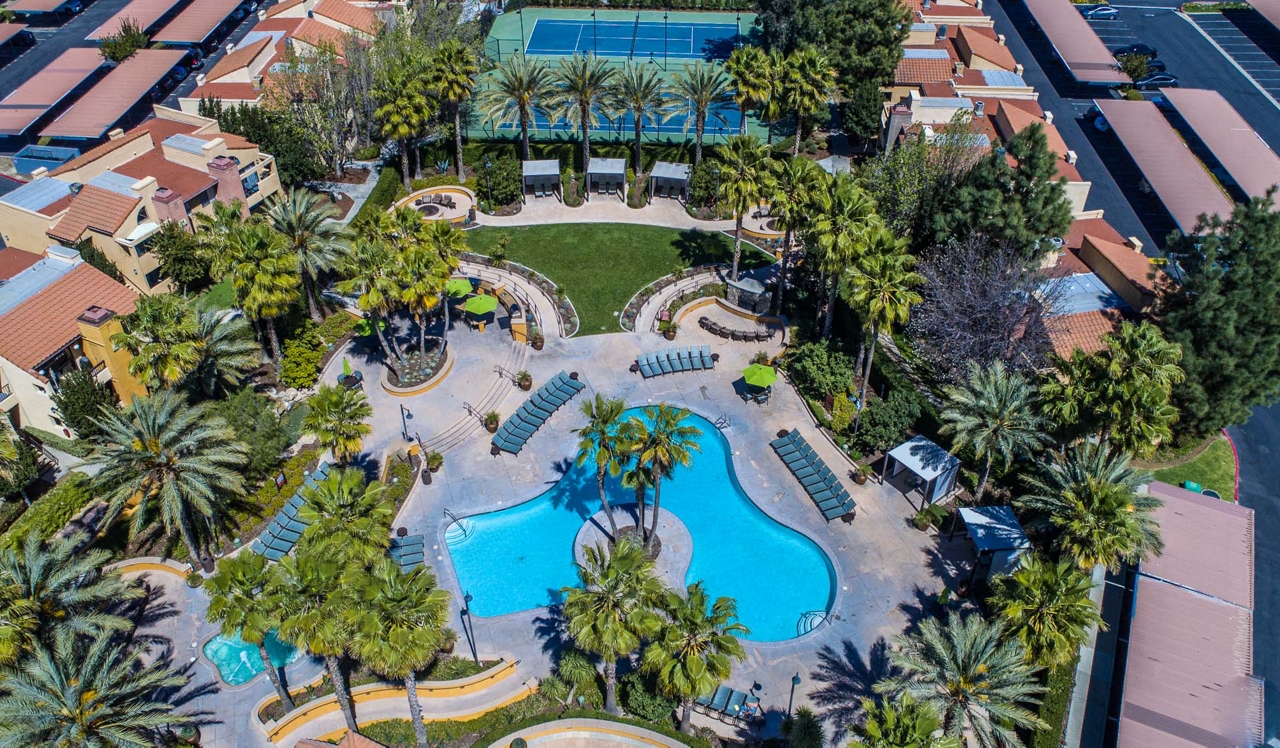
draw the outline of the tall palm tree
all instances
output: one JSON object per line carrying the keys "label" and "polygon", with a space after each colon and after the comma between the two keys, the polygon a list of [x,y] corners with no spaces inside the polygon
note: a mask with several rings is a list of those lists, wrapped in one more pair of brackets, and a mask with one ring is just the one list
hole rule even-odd
{"label": "tall palm tree", "polygon": [[294,555],[287,556],[273,567],[274,571],[267,593],[277,596],[282,602],[278,635],[295,646],[302,647],[323,660],[348,731],[359,734],[349,691],[341,667],[341,659],[347,651],[351,636],[348,614],[350,601],[342,583],[344,565],[323,547],[303,544]]}
{"label": "tall palm tree", "polygon": [[990,606],[1004,623],[1008,633],[1022,642],[1030,662],[1052,669],[1073,661],[1091,626],[1097,625],[1105,628],[1098,609],[1090,598],[1092,579],[1069,559],[1056,562],[1043,559],[1036,553],[1023,557],[1020,566],[1010,575],[997,577],[993,582],[994,591]]}
{"label": "tall palm tree", "polygon": [[[587,420],[587,424],[575,432],[579,439],[576,463],[580,467],[589,461],[595,465],[598,491],[610,528],[610,543],[615,544],[618,539],[618,530],[605,487],[605,475],[616,476],[620,473],[625,456],[626,440],[621,416],[625,408],[624,400],[607,398],[597,391],[593,400],[584,401],[579,408]],[[643,526],[636,529],[642,533]]]}
{"label": "tall palm tree", "polygon": [[1038,409],[1035,387],[1022,374],[1008,369],[997,360],[984,369],[974,362],[970,363],[968,380],[961,385],[944,388],[946,403],[941,413],[942,433],[953,435],[953,453],[971,447],[976,458],[983,461],[975,496],[975,502],[981,501],[994,459],[998,456],[1008,466],[1016,457],[1033,452],[1047,440],[1043,430],[1045,422]]}
{"label": "tall palm tree", "polygon": [[197,328],[198,324],[196,310],[183,299],[172,294],[139,297],[135,310],[121,320],[122,331],[112,336],[112,345],[128,350],[132,356],[128,366],[129,373],[140,381],[150,390],[177,386],[196,368],[201,358],[201,348]]}
{"label": "tall palm tree", "polygon": [[691,124],[695,131],[695,167],[702,161],[703,143],[708,117],[727,126],[726,112],[732,104],[732,89],[728,77],[720,67],[707,65],[700,60],[676,73],[671,84],[672,114],[685,117],[684,132],[688,132]]}
{"label": "tall palm tree", "polygon": [[794,157],[783,162],[778,171],[773,188],[766,197],[769,202],[769,213],[784,232],[775,307],[776,312],[781,313],[788,272],[796,236],[805,230],[813,210],[814,203],[821,191],[830,187],[830,176],[810,159]]}
{"label": "tall palm tree", "polygon": [[229,203],[214,201],[209,212],[198,212],[194,216],[197,239],[208,257],[215,257],[224,247],[231,233],[244,225],[248,213],[243,202],[239,200],[234,200]]}
{"label": "tall palm tree", "polygon": [[597,58],[593,53],[585,56],[576,56],[561,58],[559,66],[552,74],[554,93],[550,100],[550,105],[557,117],[565,119],[568,124],[580,130],[582,141],[582,171],[587,172],[590,160],[590,140],[591,130],[599,125],[602,111],[607,105],[616,71],[608,66],[607,61]]}
{"label": "tall palm tree", "polygon": [[302,421],[302,432],[315,436],[323,448],[331,450],[335,459],[343,465],[359,453],[363,438],[372,432],[372,426],[364,421],[372,417],[372,408],[367,397],[361,390],[348,388],[337,385],[321,385],[308,401],[309,409]]}
{"label": "tall palm tree", "polygon": [[640,175],[643,166],[641,144],[643,128],[646,124],[656,127],[666,120],[669,95],[665,81],[655,65],[637,64],[628,60],[621,72],[617,75],[610,94],[609,109],[618,116],[631,114],[634,134],[633,157],[635,174]]}
{"label": "tall palm tree", "polygon": [[250,550],[218,561],[216,574],[206,582],[210,600],[206,616],[207,620],[220,625],[222,635],[229,637],[239,636],[242,641],[256,646],[262,663],[286,713],[293,711],[294,703],[281,677],[280,671],[271,661],[265,642],[266,634],[279,626],[279,614],[282,602],[279,598],[266,592],[273,574],[264,557]]}
{"label": "tall palm tree", "polygon": [[915,258],[907,252],[908,242],[904,239],[897,239],[888,228],[878,228],[867,237],[867,245],[860,253],[860,258],[846,273],[841,286],[846,301],[861,312],[869,333],[870,342],[864,368],[860,373],[862,380],[859,404],[865,408],[868,383],[876,346],[880,332],[897,324],[906,324],[912,306],[921,302],[922,298],[913,288],[924,283],[924,277],[911,269],[915,263]]}
{"label": "tall palm tree", "polygon": [[207,397],[223,394],[238,386],[246,374],[258,367],[261,362],[261,347],[254,338],[252,330],[244,318],[226,310],[199,310],[196,314],[196,321],[194,335],[199,342],[200,358],[186,379]]}
{"label": "tall palm tree", "polygon": [[325,550],[327,556],[341,560],[368,563],[382,557],[389,544],[389,534],[395,511],[395,503],[385,496],[385,487],[378,481],[368,482],[360,469],[334,469],[313,487],[303,489],[304,504],[298,515],[309,524],[302,537],[308,546]]}
{"label": "tall palm tree", "polygon": [[879,702],[869,699],[862,699],[862,721],[850,727],[854,738],[849,748],[963,748],[958,737],[934,736],[942,727],[942,722],[937,714],[931,707],[917,703],[910,695],[904,694],[895,702],[887,699]]}
{"label": "tall palm tree", "polygon": [[826,56],[813,47],[805,47],[786,57],[781,73],[782,100],[796,118],[796,130],[792,154],[797,156],[806,120],[822,112],[826,106],[835,82],[835,70]]}
{"label": "tall palm tree", "polygon": [[1055,533],[1054,548],[1086,571],[1100,564],[1114,571],[1124,562],[1134,562],[1162,551],[1163,545],[1154,511],[1163,503],[1149,494],[1137,492],[1138,486],[1149,481],[1150,475],[1131,467],[1127,453],[1111,451],[1105,440],[1097,444],[1085,440],[1061,453],[1051,453],[1040,474],[1030,477],[1031,491],[1017,500],[1020,506],[1044,514]]}
{"label": "tall palm tree", "polygon": [[86,540],[83,534],[74,533],[66,537],[41,540],[38,533],[30,532],[17,547],[0,551],[0,665],[12,663],[40,642],[51,647],[65,643],[76,636],[104,636],[129,629],[131,624],[127,619],[104,611],[114,603],[143,597],[144,591],[139,585],[123,580],[118,573],[103,570],[112,557],[109,552],[99,549],[81,550]]}
{"label": "tall palm tree", "polygon": [[745,135],[747,130],[747,117],[749,110],[764,103],[769,98],[771,89],[771,67],[768,53],[759,47],[747,44],[736,48],[724,63],[724,68],[732,83],[734,92],[733,97],[738,107],[740,118],[739,134]]}
{"label": "tall palm tree", "polygon": [[[458,269],[460,255],[470,250],[464,231],[457,228],[449,221],[432,221],[425,224],[422,231],[422,240],[439,258],[450,273]],[[444,318],[444,335],[447,335],[450,325],[448,298],[443,296],[441,302]]]}
{"label": "tall palm tree", "polygon": [[745,650],[737,637],[750,634],[748,627],[737,621],[736,600],[722,596],[711,603],[700,581],[688,586],[684,597],[673,591],[667,590],[660,606],[666,617],[643,654],[642,663],[644,668],[656,674],[658,687],[664,693],[681,701],[680,730],[691,734],[691,717],[694,698],[711,692],[731,675],[733,662],[745,658]]}
{"label": "tall palm tree", "polygon": [[735,233],[733,263],[731,278],[737,281],[739,272],[744,215],[774,190],[776,182],[775,175],[779,164],[771,158],[769,147],[754,136],[736,135],[730,137],[717,155],[723,177],[719,184],[717,199],[728,205],[735,213]]}
{"label": "tall palm tree", "polygon": [[387,359],[387,365],[397,373],[402,369],[403,361],[399,351],[384,333],[384,321],[389,328],[391,319],[400,306],[403,293],[400,276],[396,268],[398,255],[390,244],[379,239],[367,238],[356,242],[342,269],[346,279],[337,283],[337,289],[343,294],[356,294],[357,306],[366,313]]}
{"label": "tall palm tree", "polygon": [[185,686],[189,678],[169,669],[164,662],[145,657],[145,648],[116,637],[78,638],[51,649],[40,645],[19,670],[6,674],[4,691],[0,692],[0,745],[102,748],[146,748],[155,745],[155,735],[163,730],[193,722],[190,716],[175,713],[161,693]]}
{"label": "tall palm tree", "polygon": [[222,251],[213,258],[213,272],[220,277],[230,277],[237,297],[237,303],[248,316],[263,323],[268,337],[273,359],[279,363],[281,353],[275,320],[287,312],[290,306],[300,295],[301,276],[298,255],[292,252],[286,238],[264,223],[247,223],[230,232]]}
{"label": "tall palm tree", "polygon": [[645,541],[645,550],[649,549],[656,534],[659,518],[662,480],[673,478],[675,467],[691,465],[693,452],[702,452],[698,439],[703,432],[695,426],[685,423],[691,414],[688,410],[663,403],[656,406],[648,406],[643,409],[644,419],[633,416],[628,427],[634,458],[649,467],[649,474],[654,490],[653,514]]}
{"label": "tall palm tree", "polygon": [[[424,242],[416,242],[412,248],[400,254],[400,268],[402,275],[400,282],[401,301],[412,316],[418,329],[418,352],[423,356],[426,352],[426,341],[427,317],[445,301],[445,287],[452,273],[451,269],[444,263],[433,249]],[[437,221],[432,223],[449,223],[446,221]]]}
{"label": "tall palm tree", "polygon": [[472,96],[476,77],[480,72],[479,64],[471,50],[457,39],[450,39],[437,48],[431,60],[427,75],[428,86],[432,92],[450,111],[453,118],[457,176],[460,181],[465,180],[465,171],[463,159],[461,108]]}
{"label": "tall palm tree", "polygon": [[373,96],[379,105],[374,112],[375,118],[381,122],[381,132],[383,136],[398,143],[400,153],[402,184],[406,191],[410,189],[412,173],[410,163],[410,154],[412,145],[436,112],[435,104],[427,95],[425,89],[426,84],[421,72],[403,64],[392,64],[383,71]]}
{"label": "tall palm tree", "polygon": [[786,58],[780,50],[775,49],[769,52],[768,59],[768,66],[770,81],[770,87],[767,98],[761,103],[761,115],[765,122],[767,135],[766,142],[771,145],[776,123],[784,118],[787,110],[785,81],[784,77]]}
{"label": "tall palm tree", "polygon": [[621,478],[622,486],[634,490],[637,509],[638,530],[643,534],[647,534],[647,525],[646,521],[647,503],[646,491],[653,486],[652,473],[650,466],[635,459],[635,451],[637,446],[634,441],[635,433],[634,423],[629,419],[622,427],[624,446],[626,453],[625,468]]}
{"label": "tall palm tree", "polygon": [[1102,359],[1106,366],[1100,385],[1098,416],[1105,433],[1110,437],[1113,449],[1121,450],[1140,457],[1150,457],[1161,442],[1169,440],[1179,413],[1169,402],[1173,386],[1184,381],[1185,373],[1181,367],[1182,347],[1166,340],[1157,326],[1145,321],[1138,325],[1125,321],[1118,332],[1102,337],[1107,349]]}
{"label": "tall palm tree", "polygon": [[1025,661],[1025,650],[1017,638],[1008,638],[1001,623],[986,621],[976,613],[963,618],[953,611],[944,626],[937,618],[927,618],[921,622],[918,633],[896,637],[897,647],[889,652],[890,662],[902,672],[876,683],[875,689],[878,693],[910,696],[915,702],[933,709],[941,717],[945,735],[959,738],[969,731],[979,748],[1021,748],[1022,744],[1015,728],[1032,730],[1043,728],[1045,724],[1026,706],[1039,704],[1038,695],[1045,690],[1036,677],[1036,669]]}
{"label": "tall palm tree", "polygon": [[477,96],[477,105],[483,118],[496,127],[519,125],[522,145],[522,158],[528,161],[531,157],[529,131],[537,129],[537,116],[548,116],[547,105],[552,96],[551,73],[546,63],[537,58],[530,58],[520,53],[508,57],[490,76],[486,87]]}
{"label": "tall palm tree", "polygon": [[602,658],[605,684],[605,710],[612,714],[620,714],[617,702],[617,660],[638,650],[643,638],[652,634],[659,621],[652,608],[663,588],[654,575],[653,563],[646,558],[643,548],[631,539],[623,538],[609,550],[600,545],[584,548],[584,561],[578,567],[579,586],[562,588],[566,597],[563,607],[568,633],[578,647]]}
{"label": "tall palm tree", "polygon": [[320,194],[304,189],[291,188],[287,195],[278,194],[273,197],[266,212],[267,221],[276,232],[285,237],[291,250],[297,256],[305,296],[312,322],[322,323],[320,281],[322,274],[337,267],[346,248],[345,229],[336,221],[337,211],[333,206],[325,203]]}
{"label": "tall palm tree", "polygon": [[873,198],[858,183],[853,174],[841,173],[833,176],[829,189],[818,193],[806,233],[806,242],[816,255],[818,269],[830,290],[826,299],[823,335],[828,338],[832,335],[835,301],[838,293],[840,276],[859,259],[865,246],[867,234],[880,225]]}
{"label": "tall palm tree", "polygon": [[353,602],[346,613],[353,635],[353,651],[362,663],[386,677],[404,680],[418,748],[428,748],[427,735],[417,689],[416,673],[434,660],[443,642],[443,630],[448,610],[449,594],[438,587],[434,574],[426,567],[421,566],[409,572],[402,572],[395,560],[383,557],[368,570],[349,570],[347,582]]}
{"label": "tall palm tree", "polygon": [[181,536],[193,563],[199,561],[203,528],[221,525],[227,513],[227,501],[244,494],[243,467],[246,461],[247,448],[221,419],[211,414],[208,403],[191,406],[183,395],[171,390],[162,390],[147,397],[135,397],[126,409],[106,413],[99,421],[102,445],[93,463],[103,467],[93,480],[109,505],[104,525],[112,523],[129,503],[137,502],[129,527],[135,536],[146,528],[157,513],[169,537]]}

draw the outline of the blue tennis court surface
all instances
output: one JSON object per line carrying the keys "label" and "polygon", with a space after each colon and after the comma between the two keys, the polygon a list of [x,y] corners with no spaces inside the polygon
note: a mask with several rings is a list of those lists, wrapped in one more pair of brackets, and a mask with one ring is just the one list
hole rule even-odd
{"label": "blue tennis court surface", "polygon": [[537,19],[525,49],[525,54],[566,56],[594,52],[597,56],[654,59],[724,59],[739,41],[739,29],[736,24],[605,21]]}

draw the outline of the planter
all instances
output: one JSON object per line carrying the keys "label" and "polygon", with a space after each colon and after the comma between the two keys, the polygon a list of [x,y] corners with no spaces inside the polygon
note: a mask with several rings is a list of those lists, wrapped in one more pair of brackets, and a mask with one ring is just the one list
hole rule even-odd
{"label": "planter", "polygon": [[486,430],[490,433],[496,433],[499,427],[499,423],[485,423]]}
{"label": "planter", "polygon": [[867,483],[868,477],[863,471],[859,470],[855,471],[854,480],[857,485],[864,485]]}
{"label": "planter", "polygon": [[519,386],[521,390],[526,391],[530,391],[532,387],[532,379],[526,379],[519,382]]}
{"label": "planter", "polygon": [[438,466],[434,467],[430,467],[428,468],[428,472],[434,474],[434,473],[438,473],[442,466]]}
{"label": "planter", "polygon": [[664,331],[663,336],[669,341],[673,341],[676,336],[676,332],[673,330],[669,330],[665,332]]}
{"label": "planter", "polygon": [[532,346],[535,351],[539,351],[543,350],[545,343],[542,338],[537,338],[532,341]]}

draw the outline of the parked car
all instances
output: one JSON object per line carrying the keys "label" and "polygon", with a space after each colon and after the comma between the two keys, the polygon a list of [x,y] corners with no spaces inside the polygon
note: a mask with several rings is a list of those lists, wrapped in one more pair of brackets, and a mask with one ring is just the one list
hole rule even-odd
{"label": "parked car", "polygon": [[183,58],[179,61],[179,65],[185,67],[191,71],[201,70],[204,66],[204,53],[198,48],[190,48],[186,53]]}
{"label": "parked car", "polygon": [[1104,21],[1118,20],[1119,16],[1119,10],[1108,5],[1078,5],[1077,7],[1086,20],[1106,20]]}
{"label": "parked car", "polygon": [[1153,59],[1147,59],[1147,69],[1148,73],[1162,73],[1167,72],[1167,66],[1164,61]]}
{"label": "parked car", "polygon": [[1168,73],[1154,73],[1134,82],[1134,86],[1140,90],[1152,90],[1160,88],[1170,88],[1179,86],[1179,81],[1177,77]]}
{"label": "parked car", "polygon": [[1151,59],[1155,59],[1158,55],[1156,49],[1148,45],[1141,43],[1136,43],[1113,49],[1113,55],[1117,58],[1133,55],[1140,55],[1145,56]]}
{"label": "parked car", "polygon": [[173,84],[178,84],[185,80],[190,74],[188,69],[180,65],[178,65],[172,69],[166,79]]}

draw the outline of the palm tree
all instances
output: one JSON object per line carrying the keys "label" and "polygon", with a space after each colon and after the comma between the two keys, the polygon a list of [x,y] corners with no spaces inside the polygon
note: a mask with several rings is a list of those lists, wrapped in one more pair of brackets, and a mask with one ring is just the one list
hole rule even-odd
{"label": "palm tree", "polygon": [[223,251],[213,257],[213,270],[216,276],[231,278],[238,304],[248,316],[263,323],[268,336],[273,359],[279,363],[281,353],[275,320],[287,312],[292,303],[298,299],[301,280],[298,255],[291,251],[288,240],[265,223],[247,223],[229,233]]}
{"label": "palm tree", "polygon": [[197,238],[207,257],[215,257],[224,248],[230,234],[244,224],[248,213],[243,202],[239,200],[234,200],[229,203],[214,201],[209,212],[199,212],[194,215],[194,220]]}
{"label": "palm tree", "polygon": [[477,105],[483,118],[497,128],[518,124],[521,134],[523,160],[531,158],[529,131],[537,129],[537,116],[548,116],[546,105],[552,96],[551,73],[546,63],[536,58],[529,58],[522,54],[509,55],[490,77],[487,87],[477,95]]}
{"label": "palm tree", "polygon": [[672,114],[685,117],[684,133],[692,125],[695,130],[695,168],[702,160],[704,134],[708,117],[727,125],[726,111],[732,104],[732,89],[727,74],[717,66],[708,66],[700,60],[676,73],[671,86]]}
{"label": "palm tree", "polygon": [[200,358],[187,377],[187,381],[208,397],[226,392],[238,386],[245,375],[261,364],[261,347],[254,338],[252,330],[244,318],[226,310],[199,310],[196,314],[196,321],[194,335],[199,342]]}
{"label": "palm tree", "polygon": [[845,300],[860,312],[868,329],[870,341],[864,369],[860,373],[862,381],[859,399],[860,408],[865,407],[868,383],[879,333],[895,324],[906,324],[912,306],[921,302],[922,298],[913,288],[924,283],[923,276],[911,270],[915,263],[915,258],[907,252],[908,242],[904,239],[897,239],[888,228],[877,228],[867,239],[868,244],[860,253],[860,259],[847,271],[842,284]]}
{"label": "palm tree", "polygon": [[721,597],[710,603],[702,584],[698,582],[687,587],[685,597],[668,589],[660,607],[667,617],[643,654],[642,666],[656,674],[659,689],[669,696],[679,699],[682,707],[680,730],[691,734],[690,722],[694,698],[709,693],[730,676],[733,662],[745,658],[745,651],[737,637],[749,634],[749,629],[737,620],[736,602],[731,598]]}
{"label": "palm tree", "polygon": [[112,345],[129,351],[132,356],[128,366],[129,373],[152,391],[165,387],[177,387],[198,365],[202,356],[195,311],[184,299],[172,294],[153,295],[138,298],[135,311],[122,318],[122,331],[112,336]]}
{"label": "palm tree", "polygon": [[778,163],[771,158],[768,146],[754,136],[738,135],[730,137],[717,155],[724,178],[720,181],[718,199],[723,201],[735,212],[735,233],[733,263],[731,279],[738,280],[744,215],[775,189],[775,179]]}
{"label": "palm tree", "polygon": [[782,99],[786,107],[796,116],[796,129],[792,155],[798,154],[805,123],[807,119],[819,113],[825,108],[835,81],[835,71],[826,56],[812,47],[806,47],[793,53],[786,58],[781,73]]}
{"label": "palm tree", "polygon": [[239,636],[242,641],[256,646],[263,665],[287,714],[294,709],[294,702],[282,680],[280,671],[271,661],[265,642],[268,633],[279,626],[280,599],[267,593],[272,573],[264,557],[251,551],[245,551],[236,556],[223,558],[218,563],[217,573],[207,581],[210,598],[206,619],[220,625],[222,635],[229,637]]}
{"label": "palm tree", "polygon": [[1107,349],[1102,359],[1106,366],[1101,386],[1099,419],[1105,432],[1110,438],[1113,448],[1140,457],[1150,457],[1160,443],[1170,439],[1172,426],[1179,417],[1178,410],[1169,403],[1172,387],[1185,379],[1185,371],[1181,368],[1182,350],[1180,344],[1168,342],[1157,326],[1145,321],[1138,325],[1125,321],[1118,332],[1102,337]]}
{"label": "palm tree", "polygon": [[835,302],[839,287],[838,280],[845,270],[857,261],[866,245],[866,235],[880,225],[873,199],[858,183],[853,174],[841,173],[834,176],[829,189],[818,192],[806,234],[807,243],[817,256],[817,265],[825,283],[831,284],[826,302],[823,335],[829,339],[832,332]]}
{"label": "palm tree", "polygon": [[622,538],[609,551],[600,545],[584,548],[584,561],[578,567],[579,587],[563,587],[562,592],[566,595],[563,610],[569,635],[578,647],[602,658],[605,684],[605,710],[612,714],[620,714],[617,702],[617,660],[632,653],[639,648],[642,638],[649,636],[657,627],[657,617],[651,609],[663,587],[654,575],[653,563],[645,557],[644,549],[630,538]]}
{"label": "palm tree", "polygon": [[129,503],[137,502],[129,527],[133,536],[144,530],[157,512],[168,536],[182,536],[193,564],[200,559],[202,528],[221,524],[227,513],[227,501],[244,494],[243,468],[248,450],[220,418],[211,415],[208,403],[190,406],[183,395],[171,390],[162,390],[147,397],[135,397],[125,410],[106,412],[98,422],[102,431],[100,452],[93,462],[103,467],[93,480],[109,504],[104,526],[114,521]]}
{"label": "palm tree", "polygon": [[80,638],[51,649],[40,645],[19,670],[7,673],[0,697],[0,745],[105,748],[146,748],[155,745],[155,735],[162,730],[191,723],[192,717],[173,713],[173,706],[160,696],[164,691],[185,687],[188,678],[169,669],[163,661],[150,661],[144,647],[113,637]]}
{"label": "palm tree", "polygon": [[[426,338],[427,316],[445,300],[445,287],[452,273],[451,269],[443,262],[433,248],[419,240],[411,248],[400,255],[402,277],[400,281],[402,302],[413,317],[418,328],[418,351],[420,355],[426,355]],[[448,221],[434,221],[435,224],[448,224]]]}
{"label": "palm tree", "polygon": [[359,733],[348,689],[342,673],[340,658],[346,653],[351,636],[348,612],[351,604],[342,584],[344,565],[321,546],[303,544],[294,555],[284,557],[275,567],[267,593],[281,600],[279,637],[323,659],[348,730],[352,733]]}
{"label": "palm tree", "polygon": [[426,567],[419,567],[409,572],[402,572],[395,560],[383,557],[369,571],[357,570],[348,573],[348,582],[353,603],[345,613],[353,635],[353,650],[362,663],[384,676],[404,680],[418,748],[428,748],[427,735],[417,689],[416,673],[432,662],[443,643],[443,630],[448,610],[449,594],[438,587],[434,574]]}
{"label": "palm tree", "polygon": [[1040,474],[1030,477],[1031,492],[1017,500],[1020,506],[1043,514],[1056,532],[1054,548],[1086,571],[1099,564],[1117,572],[1122,561],[1134,562],[1162,551],[1163,545],[1154,512],[1163,502],[1149,494],[1137,492],[1138,486],[1149,481],[1150,474],[1131,468],[1128,454],[1112,451],[1105,440],[1097,444],[1085,440],[1061,453],[1051,453]]}
{"label": "palm tree", "polygon": [[[448,221],[433,221],[425,224],[422,233],[422,239],[451,273],[459,268],[459,255],[470,250],[464,231],[455,227]],[[447,335],[450,325],[448,299],[442,296],[442,305],[444,316],[444,335]]]}
{"label": "palm tree", "polygon": [[[625,449],[625,437],[621,417],[625,407],[624,400],[607,398],[597,391],[593,400],[584,401],[580,408],[588,423],[574,433],[580,438],[576,463],[580,467],[589,461],[595,464],[598,491],[610,528],[610,543],[615,544],[618,539],[618,530],[605,487],[605,475],[617,476],[621,470]],[[643,526],[636,529],[642,533]]]}
{"label": "palm tree", "polygon": [[653,486],[651,467],[636,459],[635,427],[633,421],[629,420],[621,426],[626,453],[625,468],[621,480],[623,487],[632,489],[635,493],[638,528],[642,534],[647,534],[646,514],[647,506],[646,490]]}
{"label": "palm tree", "polygon": [[786,112],[785,83],[784,74],[787,60],[780,50],[775,49],[769,52],[768,59],[768,68],[770,80],[770,86],[767,98],[763,102],[761,106],[761,115],[765,122],[767,134],[766,142],[771,145],[774,132],[774,125],[783,118]]}
{"label": "palm tree", "polygon": [[963,748],[959,738],[943,736],[937,737],[933,734],[941,730],[942,724],[936,712],[928,706],[919,704],[908,694],[903,694],[897,701],[883,700],[878,703],[871,699],[862,699],[863,721],[850,727],[854,738],[849,748]]}
{"label": "palm tree", "polygon": [[660,511],[661,484],[663,479],[672,479],[677,466],[691,465],[693,452],[702,452],[698,439],[703,432],[695,426],[686,424],[685,420],[691,415],[688,410],[671,406],[664,403],[656,406],[648,406],[643,409],[644,419],[633,416],[628,427],[635,460],[648,466],[654,490],[653,514],[648,534],[645,538],[645,550],[649,549],[656,534]]}
{"label": "palm tree", "polygon": [[752,45],[743,45],[734,50],[724,64],[724,69],[731,79],[734,91],[733,96],[740,114],[739,134],[745,135],[747,128],[747,114],[751,108],[761,105],[769,99],[771,88],[771,68],[768,53],[759,47]]}
{"label": "palm tree", "polygon": [[993,580],[994,593],[990,605],[1004,623],[1009,634],[1018,638],[1026,650],[1030,662],[1052,669],[1074,660],[1081,645],[1086,641],[1088,628],[1096,625],[1105,628],[1097,607],[1090,598],[1092,579],[1069,560],[1055,562],[1042,559],[1038,554],[1024,556],[1018,569],[1008,576],[1000,576]]}
{"label": "palm tree", "polygon": [[334,469],[313,487],[303,489],[304,504],[299,511],[300,518],[309,523],[302,537],[308,546],[326,550],[330,558],[368,563],[382,557],[389,544],[389,534],[395,511],[395,503],[386,497],[385,488],[379,481],[368,482],[360,469]]}
{"label": "palm tree", "polygon": [[1036,669],[1025,661],[1025,650],[1017,638],[1007,638],[1002,624],[986,621],[976,613],[963,618],[953,611],[944,626],[937,618],[927,618],[921,622],[918,633],[896,637],[897,647],[889,652],[890,662],[903,672],[899,675],[891,676],[874,685],[877,692],[897,696],[906,695],[922,706],[933,709],[942,719],[942,725],[946,735],[959,738],[968,730],[979,748],[1022,748],[1015,728],[1033,730],[1045,727],[1044,723],[1024,705],[1036,705],[1044,689],[1036,677]]}
{"label": "palm tree", "polygon": [[1006,466],[1018,456],[1032,452],[1045,442],[1044,421],[1038,410],[1035,387],[1021,374],[1007,369],[1003,362],[995,361],[984,369],[975,362],[970,362],[968,379],[963,385],[945,387],[946,403],[941,413],[942,433],[953,435],[954,445],[951,453],[967,448],[973,449],[975,458],[984,461],[975,494],[975,502],[981,501],[994,458],[998,455]]}
{"label": "palm tree", "polygon": [[820,719],[808,706],[801,706],[795,710],[795,713],[784,717],[782,731],[790,748],[823,748],[826,744],[826,735]]}
{"label": "palm tree", "polygon": [[406,191],[410,189],[411,183],[410,153],[411,145],[422,132],[436,112],[434,104],[426,95],[424,78],[419,72],[401,64],[392,64],[382,73],[374,95],[379,104],[373,115],[382,122],[381,132],[384,137],[397,141],[399,147],[401,164],[402,184]]}
{"label": "palm tree", "polygon": [[590,54],[585,56],[576,56],[561,58],[559,67],[552,74],[554,90],[550,103],[558,118],[564,118],[569,125],[580,129],[582,141],[582,168],[584,172],[588,169],[590,158],[590,130],[600,124],[600,113],[608,101],[616,71],[608,67],[607,61]]}
{"label": "palm tree", "polygon": [[112,557],[109,552],[99,549],[80,550],[87,539],[80,533],[43,541],[35,531],[23,538],[20,546],[0,551],[0,664],[10,664],[40,643],[50,646],[60,646],[76,636],[104,636],[129,629],[132,625],[128,619],[104,611],[109,606],[122,601],[141,598],[145,592],[139,585],[123,580],[118,573],[103,570]]}
{"label": "palm tree", "polygon": [[611,91],[609,107],[616,115],[630,114],[633,120],[634,142],[634,173],[639,176],[643,168],[641,145],[642,132],[645,124],[659,126],[665,119],[670,96],[664,79],[654,65],[637,64],[629,60],[616,78]]}
{"label": "palm tree", "polygon": [[320,309],[320,276],[337,267],[346,248],[345,229],[336,219],[338,213],[333,206],[325,203],[319,194],[305,189],[291,188],[287,195],[278,194],[273,197],[266,212],[267,221],[275,231],[286,239],[292,252],[298,257],[304,294],[312,321],[318,324],[323,320]]}
{"label": "palm tree", "polygon": [[337,385],[321,385],[308,401],[309,409],[302,421],[303,433],[314,435],[322,447],[331,450],[337,462],[344,464],[359,453],[363,438],[372,432],[372,426],[364,421],[372,416],[372,408],[367,397],[361,390],[351,389]]}
{"label": "palm tree", "polygon": [[471,98],[475,83],[475,77],[481,72],[475,55],[457,39],[450,39],[442,44],[434,53],[427,75],[428,86],[435,96],[450,109],[453,118],[457,176],[460,181],[466,180],[463,158],[461,109],[464,103]]}
{"label": "palm tree", "polygon": [[343,294],[357,294],[357,306],[365,312],[387,358],[387,365],[398,374],[403,363],[398,349],[388,339],[383,331],[384,321],[389,325],[390,320],[400,304],[403,293],[397,268],[397,254],[389,243],[376,239],[366,239],[356,243],[342,270],[347,279],[338,283],[336,288]]}
{"label": "palm tree", "polygon": [[766,197],[769,202],[769,214],[784,231],[780,272],[775,301],[775,309],[779,314],[782,310],[788,270],[796,236],[805,230],[808,225],[815,201],[822,190],[830,187],[830,176],[811,159],[794,157],[785,161],[777,173],[773,188]]}

